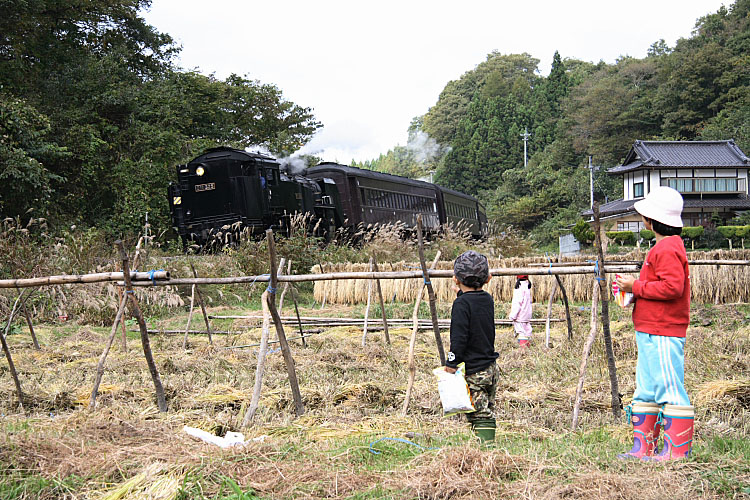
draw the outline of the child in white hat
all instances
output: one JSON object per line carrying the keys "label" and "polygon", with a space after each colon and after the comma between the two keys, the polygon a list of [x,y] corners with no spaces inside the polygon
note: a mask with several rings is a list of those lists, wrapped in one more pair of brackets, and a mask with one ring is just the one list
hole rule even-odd
{"label": "child in white hat", "polygon": [[[636,300],[632,315],[636,332],[638,355],[636,369],[636,387],[632,402],[627,409],[627,413],[634,426],[634,444],[632,450],[618,457],[652,460],[667,460],[687,457],[691,448],[693,434],[694,412],[684,386],[684,347],[687,327],[689,323],[690,295],[689,269],[685,247],[681,237],[683,199],[679,192],[671,188],[659,186],[652,190],[645,199],[635,203],[634,208],[643,218],[645,227],[655,233],[656,243],[646,257],[637,280],[631,276],[620,276],[615,280],[622,291],[632,292]],[[656,446],[662,424],[664,431],[664,442],[661,452],[656,453]]]}

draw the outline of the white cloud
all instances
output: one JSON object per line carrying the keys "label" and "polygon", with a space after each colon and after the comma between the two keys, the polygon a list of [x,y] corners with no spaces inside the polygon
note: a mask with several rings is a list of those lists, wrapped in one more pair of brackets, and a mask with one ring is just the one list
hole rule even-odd
{"label": "white cloud", "polygon": [[436,102],[446,83],[478,65],[493,49],[503,53],[526,52],[541,60],[540,71],[547,74],[555,49],[564,57],[613,63],[621,55],[644,57],[650,44],[662,38],[672,47],[679,37],[689,37],[697,18],[716,11],[726,0],[680,0],[605,2],[598,0],[528,0],[524,2],[417,0],[406,1],[384,0],[378,2],[279,0],[272,2],[249,2],[238,0],[153,0],[151,10],[143,14],[149,23],[182,43],[181,65],[225,78],[232,72],[279,86],[286,98],[302,106],[313,107],[316,117],[326,125],[305,150],[319,149],[323,159],[343,161],[370,159],[407,140],[407,128],[412,118],[425,113]]}

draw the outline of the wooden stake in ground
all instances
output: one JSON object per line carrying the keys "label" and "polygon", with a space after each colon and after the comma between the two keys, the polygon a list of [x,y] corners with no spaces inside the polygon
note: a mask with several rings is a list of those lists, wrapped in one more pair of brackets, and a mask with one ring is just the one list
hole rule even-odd
{"label": "wooden stake in ground", "polygon": [[[283,307],[284,299],[290,284],[289,282],[285,282],[279,301],[278,312],[283,315]],[[290,258],[287,265],[287,275],[291,274],[291,270],[292,262]],[[283,266],[284,265],[280,264],[280,275],[283,270]]]}
{"label": "wooden stake in ground", "polygon": [[129,300],[131,313],[135,316],[139,326],[144,354],[155,388],[159,410],[162,412],[167,412],[167,405],[163,387],[152,354],[146,324],[136,299],[130,278],[129,261],[121,240],[115,242],[121,257],[126,290],[126,296]]}
{"label": "wooden stake in ground", "polygon": [[577,427],[580,406],[584,384],[586,367],[589,355],[595,339],[598,327],[597,323],[598,307],[598,301],[600,289],[596,279],[593,285],[592,295],[591,316],[591,326],[589,336],[586,341],[584,346],[581,363],[579,371],[579,377],[574,406],[571,430],[575,431]]}
{"label": "wooden stake in ground", "polygon": [[301,416],[304,412],[304,407],[300,391],[293,358],[286,338],[281,319],[276,309],[275,300],[275,294],[278,281],[277,280],[276,252],[273,231],[269,229],[266,233],[269,248],[271,273],[270,276],[270,283],[268,287],[269,297],[269,308],[277,333],[286,365],[293,398],[295,405],[295,411],[297,416]]}
{"label": "wooden stake in ground", "polygon": [[[127,337],[125,318],[125,314],[123,313],[120,320],[121,322],[122,333],[121,342],[122,348],[124,352],[128,352]],[[138,241],[133,259],[133,268],[137,269],[141,256],[141,246],[145,240],[142,236]],[[117,288],[118,292],[118,302],[122,304],[123,292],[122,288],[118,286]],[[115,264],[115,270],[119,270],[120,263],[116,261]],[[183,349],[186,347],[183,344]]]}
{"label": "wooden stake in ground", "polygon": [[[327,296],[327,291],[325,286],[324,288],[324,293],[320,308],[321,310],[325,307]],[[319,262],[320,270],[321,274],[325,273],[322,262]]]}
{"label": "wooden stake in ground", "polygon": [[25,304],[24,304],[22,308],[30,333],[35,349],[39,350],[41,349],[35,334],[31,317]]}
{"label": "wooden stake in ground", "polygon": [[[371,303],[372,287],[373,281],[371,278],[368,282],[368,286],[367,301],[364,319],[362,340],[362,344],[363,348],[366,344],[366,341],[368,324],[369,312]],[[373,270],[373,259],[374,258],[370,257],[369,264],[369,268],[372,273]]]}
{"label": "wooden stake in ground", "polygon": [[302,322],[299,311],[297,297],[297,292],[296,287],[292,284],[291,293],[295,309],[295,312],[300,333],[300,338],[303,346],[307,347],[305,336],[303,329]]}
{"label": "wooden stake in ground", "polygon": [[185,334],[183,340],[182,349],[186,350],[188,346],[188,335],[190,328],[193,313],[194,309],[195,296],[196,286],[194,283],[191,288],[191,293],[189,313],[185,329]]}
{"label": "wooden stake in ground", "polygon": [[103,374],[105,362],[118,330],[119,324],[125,324],[121,321],[127,302],[127,295],[123,293],[119,306],[111,331],[104,349],[100,357],[98,362],[94,385],[91,394],[89,408],[94,410],[96,402],[96,399]]}
{"label": "wooden stake in ground", "polygon": [[445,355],[440,332],[438,324],[438,320],[436,308],[436,295],[432,286],[431,281],[426,266],[424,254],[424,249],[422,229],[422,215],[418,214],[417,218],[418,252],[424,280],[428,292],[430,312],[433,324],[434,333],[436,342],[441,365],[445,366]]}
{"label": "wooden stake in ground", "polygon": [[[200,290],[196,284],[195,290],[198,300],[202,312],[208,335],[209,344],[213,346],[212,335],[212,331],[204,302]],[[191,261],[190,265],[194,278],[198,278],[198,275]]]}
{"label": "wooden stake in ground", "polygon": [[552,290],[550,294],[549,299],[546,318],[545,329],[545,345],[548,349],[550,346],[550,324],[551,312],[554,299],[555,295],[557,291],[558,285],[557,281],[555,281]]}
{"label": "wooden stake in ground", "polygon": [[265,363],[268,347],[270,324],[271,319],[269,305],[269,292],[267,290],[262,294],[261,301],[263,316],[261,339],[257,356],[257,362],[254,389],[251,401],[243,419],[242,428],[248,427],[254,416],[257,410],[262,389],[262,381]]}
{"label": "wooden stake in ground", "polygon": [[565,308],[567,325],[568,331],[568,339],[569,341],[573,339],[573,331],[572,320],[570,312],[569,304],[567,295],[566,290],[559,275],[555,275],[556,280],[561,292]]}
{"label": "wooden stake in ground", "polygon": [[[412,334],[410,339],[408,359],[409,378],[404,403],[402,409],[402,415],[406,416],[415,379],[416,369],[416,365],[414,357],[414,352],[416,340],[416,336],[419,328],[418,315],[419,308],[421,303],[425,286],[423,285],[419,289],[412,316],[413,326]],[[434,268],[439,260],[441,253],[442,252],[438,251],[431,265],[430,269]]]}
{"label": "wooden stake in ground", "polygon": [[[380,304],[383,324],[384,333],[384,337],[387,344],[390,345],[390,340],[388,326],[387,316],[385,308],[384,303],[380,281],[379,279],[376,279],[376,288]],[[373,268],[374,272],[379,272],[376,258],[373,255]]]}
{"label": "wooden stake in ground", "polygon": [[28,293],[24,299],[24,292],[21,292],[15,302],[4,331],[0,335],[0,339],[2,342],[2,347],[5,354],[14,383],[15,384],[20,406],[24,408],[24,396],[18,375],[15,368],[6,338],[9,332],[15,315],[19,307],[19,302],[22,308],[26,300],[32,293]]}
{"label": "wooden stake in ground", "polygon": [[598,252],[598,262],[596,279],[600,287],[601,307],[601,316],[603,337],[604,341],[611,387],[611,395],[612,413],[614,417],[619,417],[621,408],[621,397],[619,393],[619,387],[610,330],[609,309],[609,294],[607,288],[606,274],[604,270],[604,253],[603,244],[601,238],[601,228],[599,216],[599,205],[595,200],[593,208],[595,231],[595,242]]}

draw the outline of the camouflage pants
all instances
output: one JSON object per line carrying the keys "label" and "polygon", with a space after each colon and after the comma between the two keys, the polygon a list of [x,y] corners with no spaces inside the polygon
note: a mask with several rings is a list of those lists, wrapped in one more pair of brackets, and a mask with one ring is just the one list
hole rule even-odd
{"label": "camouflage pants", "polygon": [[471,413],[466,414],[469,422],[480,419],[494,418],[494,405],[496,390],[500,375],[500,371],[495,361],[490,366],[483,370],[466,376],[466,381],[469,388],[473,403],[476,411]]}

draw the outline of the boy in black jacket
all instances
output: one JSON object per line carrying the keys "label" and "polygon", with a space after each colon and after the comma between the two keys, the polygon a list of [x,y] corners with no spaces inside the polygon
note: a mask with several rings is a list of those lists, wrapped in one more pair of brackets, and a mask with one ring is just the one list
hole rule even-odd
{"label": "boy in black jacket", "polygon": [[495,361],[499,356],[494,347],[495,335],[493,298],[481,288],[490,281],[489,266],[486,257],[471,249],[459,256],[454,263],[454,280],[459,289],[457,297],[453,303],[451,315],[450,338],[450,351],[447,356],[446,371],[454,373],[461,362],[465,364],[466,379],[476,411],[466,414],[473,430],[483,444],[494,442],[496,424],[493,412],[496,390],[499,377],[499,370]]}

